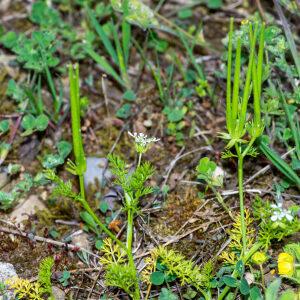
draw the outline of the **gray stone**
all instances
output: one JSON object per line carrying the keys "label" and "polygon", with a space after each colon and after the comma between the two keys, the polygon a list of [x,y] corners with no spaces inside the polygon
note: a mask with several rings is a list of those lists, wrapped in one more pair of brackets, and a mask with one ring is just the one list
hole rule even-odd
{"label": "gray stone", "polygon": [[72,244],[73,244],[79,247],[87,250],[91,250],[91,248],[89,240],[88,241],[89,236],[88,234],[80,230],[81,231],[75,232],[72,236]]}
{"label": "gray stone", "polygon": [[18,224],[21,224],[24,220],[28,219],[29,216],[34,214],[36,210],[47,210],[47,209],[44,203],[40,200],[39,199],[37,195],[30,195],[28,199],[24,201],[24,199],[20,200],[20,204],[16,206],[10,215],[10,219]]}
{"label": "gray stone", "polygon": [[[13,277],[16,277],[17,275],[16,271],[13,265],[9,263],[1,262],[0,263],[0,282],[3,283],[7,280]],[[10,299],[15,299],[13,291],[6,291],[5,296],[7,297],[0,297],[1,300],[3,299],[7,299],[12,300]]]}
{"label": "gray stone", "polygon": [[98,181],[101,186],[105,185],[107,180],[109,180],[112,176],[111,172],[107,169],[107,166],[108,162],[106,158],[89,157],[86,158],[87,168],[85,173],[84,176],[85,187],[87,188],[89,184],[95,184],[95,181]]}
{"label": "gray stone", "polygon": [[3,172],[4,173],[0,173],[0,189],[4,187],[8,182],[9,181],[9,177],[7,173]]}
{"label": "gray stone", "polygon": [[52,286],[52,290],[53,296],[55,300],[64,300],[65,298],[65,292],[59,288],[55,286]]}

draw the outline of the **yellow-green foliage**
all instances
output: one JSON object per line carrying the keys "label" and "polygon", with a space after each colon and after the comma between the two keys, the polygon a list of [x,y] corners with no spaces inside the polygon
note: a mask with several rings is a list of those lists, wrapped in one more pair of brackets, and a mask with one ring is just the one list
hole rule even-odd
{"label": "yellow-green foliage", "polygon": [[100,263],[102,263],[104,267],[105,271],[105,282],[106,286],[118,287],[122,289],[127,293],[132,296],[134,292],[134,287],[136,280],[136,273],[135,269],[126,263],[126,254],[124,250],[119,247],[119,245],[113,243],[113,242],[110,238],[104,239],[104,244],[101,250],[102,252],[102,256],[100,259]]}
{"label": "yellow-green foliage", "polygon": [[132,296],[133,296],[134,292],[134,288],[136,280],[136,272],[134,268],[127,264],[126,264],[113,263],[107,266],[106,265],[105,282],[106,286],[109,286],[118,287],[122,289],[128,294]]}
{"label": "yellow-green foliage", "polygon": [[108,238],[107,238],[103,240],[104,244],[101,250],[102,254],[100,261],[104,266],[105,267],[113,263],[116,263],[121,264],[126,262],[126,254],[124,250],[120,248],[118,244],[113,243],[112,239]]}
{"label": "yellow-green foliage", "polygon": [[180,281],[181,285],[187,284],[192,285],[199,290],[202,287],[208,287],[212,272],[213,268],[213,265],[211,261],[205,264],[202,270],[197,266],[194,265],[193,261],[187,259],[181,254],[173,250],[169,250],[164,247],[160,246],[161,247],[155,248],[151,251],[151,257],[146,258],[147,268],[143,271],[142,276],[143,280],[149,284],[151,274],[155,271],[155,267],[158,260],[163,265],[167,268],[167,273],[175,275]]}
{"label": "yellow-green foliage", "polygon": [[54,299],[52,294],[51,275],[51,270],[54,264],[54,261],[53,257],[46,257],[46,258],[42,260],[39,267],[38,280],[38,281],[42,288],[43,292],[44,293],[48,294],[50,300]]}
{"label": "yellow-green foliage", "polygon": [[43,300],[41,290],[41,286],[39,282],[33,282],[33,283],[26,279],[22,279],[17,277],[14,277],[6,281],[7,286],[8,285],[9,289],[13,289],[15,294],[18,298],[18,299],[35,300]]}
{"label": "yellow-green foliage", "polygon": [[47,295],[49,300],[53,300],[51,281],[51,269],[54,263],[53,257],[48,257],[43,259],[39,267],[38,282],[30,282],[29,280],[20,278],[18,277],[14,277],[6,281],[6,283],[10,289],[14,290],[15,295],[20,299],[33,300],[43,300],[45,295]]}
{"label": "yellow-green foliage", "polygon": [[[231,241],[228,247],[228,251],[225,251],[221,253],[220,258],[227,264],[233,265],[238,261],[239,257],[238,255],[241,253],[242,249],[242,242],[241,221],[240,214],[238,214],[235,218],[235,222],[233,223],[233,227],[230,229],[229,234]],[[246,232],[247,240],[247,249],[249,249],[253,244],[255,236],[255,230],[253,227],[253,220],[250,215],[250,213],[247,209],[245,212],[245,222],[247,230]]]}

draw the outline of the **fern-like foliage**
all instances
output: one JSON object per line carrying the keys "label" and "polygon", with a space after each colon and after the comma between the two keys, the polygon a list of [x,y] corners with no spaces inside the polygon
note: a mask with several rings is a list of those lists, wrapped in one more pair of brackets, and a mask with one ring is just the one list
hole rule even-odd
{"label": "fern-like foliage", "polygon": [[[233,227],[230,229],[229,234],[231,241],[228,247],[229,249],[228,251],[224,251],[220,256],[224,263],[228,265],[235,265],[239,259],[243,246],[242,245],[241,217],[239,213],[235,218],[235,222],[233,223]],[[253,218],[251,218],[249,210],[245,210],[245,222],[247,230],[246,232],[247,238],[247,249],[250,249],[254,242],[255,238],[255,229],[253,226]]]}
{"label": "fern-like foliage", "polygon": [[49,295],[49,300],[54,300],[53,294],[52,294],[51,275],[51,270],[54,264],[54,260],[53,257],[46,257],[46,258],[42,260],[39,267],[38,280],[39,283],[43,292],[44,293],[48,295]]}
{"label": "fern-like foliage", "polygon": [[113,263],[106,266],[105,281],[106,286],[118,287],[122,289],[128,294],[132,297],[133,297],[134,292],[134,288],[136,280],[136,272],[133,266],[126,264]]}
{"label": "fern-like foliage", "polygon": [[223,159],[228,159],[233,157],[237,157],[237,156],[236,154],[232,154],[234,153],[228,149],[225,149],[225,151],[221,153],[222,160]]}
{"label": "fern-like foliage", "polygon": [[150,276],[155,270],[156,263],[158,262],[163,265],[167,268],[167,273],[174,275],[180,280],[181,285],[189,284],[193,286],[198,289],[200,289],[203,287],[209,287],[209,282],[212,277],[213,265],[211,261],[210,261],[204,266],[202,270],[198,267],[194,265],[193,261],[187,259],[181,254],[173,250],[169,250],[165,247],[159,246],[158,248],[154,248],[151,252],[151,256],[146,259],[147,266],[142,274],[143,281],[150,283]]}
{"label": "fern-like foliage", "polygon": [[53,195],[57,196],[61,196],[65,197],[78,201],[80,201],[80,195],[74,192],[72,188],[72,185],[70,181],[64,181],[58,176],[55,173],[52,169],[46,169],[48,170],[44,170],[44,173],[46,178],[54,183],[55,183],[55,187],[52,192]]}
{"label": "fern-like foliage", "polygon": [[39,300],[43,300],[42,294],[41,291],[42,289],[39,282],[33,282],[33,283],[26,279],[23,279],[18,277],[14,277],[9,279],[5,282],[8,287],[13,290],[15,295],[16,295],[17,299]]}
{"label": "fern-like foliage", "polygon": [[271,206],[271,202],[264,200],[257,196],[253,204],[253,214],[256,220],[259,224],[258,240],[263,243],[265,250],[269,247],[273,239],[274,240],[281,241],[282,239],[295,233],[300,231],[300,221],[296,214],[300,210],[299,206],[295,206],[294,208],[290,210],[293,217],[292,222],[283,217],[280,221],[273,222],[271,219],[274,210]]}
{"label": "fern-like foliage", "polygon": [[117,244],[113,243],[113,242],[110,238],[106,238],[103,242],[104,243],[102,248],[101,249],[102,255],[100,259],[100,263],[101,263],[105,266],[107,266],[114,263],[122,264],[126,262],[126,254],[124,250],[120,248],[121,247]]}
{"label": "fern-like foliage", "polygon": [[141,197],[146,195],[152,193],[153,188],[145,185],[146,181],[153,175],[154,169],[152,165],[148,162],[143,163],[135,169],[132,173],[127,170],[125,161],[118,156],[111,153],[108,157],[111,167],[112,172],[116,177],[115,183],[119,185],[123,188],[125,196],[124,206],[125,210],[130,208],[136,211],[138,210],[138,202]]}
{"label": "fern-like foliage", "polygon": [[126,259],[126,255],[125,250],[121,249],[119,245],[113,243],[113,242],[110,238],[104,239],[104,244],[101,250],[102,254],[100,259],[100,263],[102,263],[105,270],[105,282],[106,286],[117,287],[123,289],[127,293],[132,296],[134,293],[136,278],[136,272],[134,266],[127,264]]}
{"label": "fern-like foliage", "polygon": [[30,282],[29,280],[20,278],[19,277],[15,277],[8,279],[5,283],[8,285],[9,289],[12,289],[17,297],[17,299],[36,300],[43,300],[47,295],[47,299],[54,300],[52,292],[51,277],[51,269],[54,263],[54,259],[51,257],[47,257],[41,261],[39,268],[38,281],[34,282]]}

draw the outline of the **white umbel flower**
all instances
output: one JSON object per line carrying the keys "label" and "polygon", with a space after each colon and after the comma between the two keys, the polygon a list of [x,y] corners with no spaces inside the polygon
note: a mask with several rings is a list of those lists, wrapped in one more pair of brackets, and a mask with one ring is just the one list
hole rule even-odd
{"label": "white umbel flower", "polygon": [[128,131],[128,133],[130,136],[134,138],[135,144],[136,149],[138,153],[145,153],[148,149],[151,144],[160,140],[161,139],[159,139],[155,137],[148,137],[146,134],[142,133],[132,133]]}

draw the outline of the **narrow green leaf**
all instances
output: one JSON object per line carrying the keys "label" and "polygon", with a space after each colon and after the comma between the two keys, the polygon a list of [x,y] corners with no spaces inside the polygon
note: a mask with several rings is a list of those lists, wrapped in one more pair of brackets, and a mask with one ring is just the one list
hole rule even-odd
{"label": "narrow green leaf", "polygon": [[264,142],[262,138],[261,137],[258,141],[258,146],[259,148],[262,152],[273,164],[277,169],[293,183],[300,189],[300,179],[298,176],[290,166],[272,149]]}
{"label": "narrow green leaf", "polygon": [[93,11],[89,8],[87,8],[88,15],[90,19],[92,24],[95,29],[105,48],[108,53],[111,57],[113,59],[114,63],[118,65],[118,59],[117,54],[111,42],[105,32],[103,28],[98,22]]}
{"label": "narrow green leaf", "polygon": [[101,56],[94,51],[91,47],[86,47],[85,51],[95,62],[99,64],[102,69],[108,74],[114,78],[118,83],[124,87],[126,87],[126,84],[111,66],[108,62],[105,57]]}

